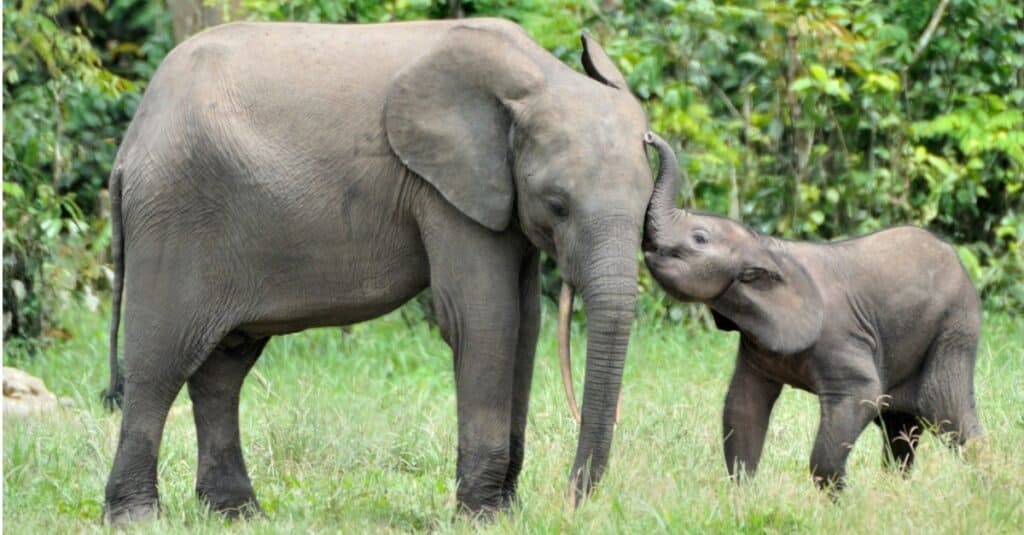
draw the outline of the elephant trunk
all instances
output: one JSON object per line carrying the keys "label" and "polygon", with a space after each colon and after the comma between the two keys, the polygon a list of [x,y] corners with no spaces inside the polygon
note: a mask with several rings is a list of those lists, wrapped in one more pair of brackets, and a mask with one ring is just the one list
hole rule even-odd
{"label": "elephant trunk", "polygon": [[658,234],[666,225],[675,208],[675,202],[679,189],[679,167],[674,151],[667,142],[652,132],[647,132],[644,137],[645,142],[654,146],[659,154],[659,171],[647,210],[645,224],[645,241],[652,243],[657,243]]}
{"label": "elephant trunk", "polygon": [[607,465],[616,421],[622,374],[633,320],[637,287],[636,240],[624,240],[623,242],[600,247],[601,257],[588,263],[580,288],[587,316],[587,356],[579,441],[571,476],[570,499],[574,505],[599,481]]}
{"label": "elephant trunk", "polygon": [[[558,333],[557,337],[561,376],[569,410],[577,425],[581,424],[581,415],[576,400],[571,360],[571,323],[574,295],[574,289],[567,283],[563,281],[558,304]],[[617,425],[621,419],[621,395],[617,403],[615,421]]]}

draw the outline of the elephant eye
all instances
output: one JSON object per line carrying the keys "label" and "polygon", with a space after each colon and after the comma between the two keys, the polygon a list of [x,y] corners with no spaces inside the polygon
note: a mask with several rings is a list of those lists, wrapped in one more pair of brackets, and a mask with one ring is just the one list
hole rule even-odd
{"label": "elephant eye", "polygon": [[767,270],[757,267],[746,267],[740,274],[738,278],[739,281],[745,283],[751,283],[765,278],[770,275]]}
{"label": "elephant eye", "polygon": [[699,245],[703,245],[707,244],[708,240],[707,234],[703,230],[699,230],[692,233],[692,238],[695,243]]}
{"label": "elephant eye", "polygon": [[568,209],[565,203],[561,198],[555,197],[549,197],[547,200],[548,208],[555,217],[562,220],[568,216]]}

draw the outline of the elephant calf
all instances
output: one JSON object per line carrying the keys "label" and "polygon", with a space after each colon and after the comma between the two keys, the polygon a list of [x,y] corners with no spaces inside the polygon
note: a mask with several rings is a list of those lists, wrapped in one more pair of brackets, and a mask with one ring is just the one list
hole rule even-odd
{"label": "elephant calf", "polygon": [[920,228],[899,227],[844,241],[824,244],[780,240],[765,236],[727,218],[675,209],[678,170],[672,149],[655,135],[646,137],[661,153],[662,167],[648,209],[644,245],[646,264],[660,285],[677,300],[703,303],[710,307],[718,328],[741,332],[737,363],[725,401],[723,437],[726,461],[731,476],[742,470],[751,477],[758,465],[773,404],[784,383],[820,396],[820,422],[809,466],[817,484],[838,490],[841,486],[850,447],[872,420],[885,432],[887,464],[906,470],[912,463],[922,423],[959,445],[983,433],[975,411],[973,376],[981,319],[979,298],[952,247]]}

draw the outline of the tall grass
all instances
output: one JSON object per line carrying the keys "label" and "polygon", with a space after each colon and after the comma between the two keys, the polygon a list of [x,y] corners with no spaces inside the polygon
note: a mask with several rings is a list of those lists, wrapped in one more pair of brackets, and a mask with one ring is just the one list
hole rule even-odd
{"label": "tall grass", "polygon": [[[519,510],[483,527],[453,517],[456,440],[454,391],[450,353],[438,335],[422,324],[406,325],[399,313],[354,327],[349,335],[330,328],[273,339],[245,385],[241,409],[243,444],[255,489],[267,515],[252,521],[229,523],[204,511],[193,497],[197,445],[187,395],[183,393],[169,415],[159,466],[163,518],[141,527],[140,532],[201,533],[370,533],[424,531],[453,532],[599,533],[708,532],[995,533],[1019,531],[1024,521],[1024,351],[1024,319],[986,316],[976,384],[981,419],[989,435],[975,462],[966,462],[929,435],[922,441],[912,476],[906,479],[881,468],[881,435],[872,425],[857,442],[849,463],[849,486],[836,505],[814,489],[806,469],[817,421],[817,402],[812,395],[786,388],[775,409],[759,474],[752,482],[738,487],[726,480],[720,441],[721,403],[733,364],[736,334],[695,332],[640,322],[634,332],[624,383],[623,420],[616,434],[610,470],[596,494],[579,511],[569,511],[563,494],[577,436],[561,393],[551,311],[547,310],[538,351]],[[106,316],[77,309],[66,312],[71,338],[32,358],[6,354],[5,361],[43,378],[54,393],[72,399],[75,406],[41,418],[5,418],[3,440],[3,529],[9,533],[56,533],[100,531],[103,489],[116,444],[120,415],[103,413],[97,397],[106,380]],[[575,335],[578,377],[582,377],[584,332]]]}

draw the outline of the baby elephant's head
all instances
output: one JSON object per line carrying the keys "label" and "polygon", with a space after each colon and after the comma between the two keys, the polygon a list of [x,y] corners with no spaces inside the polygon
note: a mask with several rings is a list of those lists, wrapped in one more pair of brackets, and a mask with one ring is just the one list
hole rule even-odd
{"label": "baby elephant's head", "polygon": [[711,303],[739,279],[752,279],[758,275],[769,275],[757,271],[758,265],[765,266],[770,262],[756,235],[744,226],[724,217],[678,209],[673,205],[678,189],[678,165],[674,152],[666,142],[652,133],[644,139],[659,151],[660,169],[652,197],[647,210],[643,246],[647,266],[659,284],[673,297],[682,301]]}
{"label": "baby elephant's head", "polygon": [[682,301],[705,303],[713,310],[718,327],[730,330],[740,330],[770,352],[789,353],[804,349],[814,342],[823,324],[822,298],[814,279],[782,242],[758,234],[739,223],[721,216],[682,210],[674,206],[678,185],[678,164],[670,145],[649,132],[644,140],[656,147],[659,152],[661,167],[646,214],[643,247],[647,266],[659,284],[673,297]]}
{"label": "baby elephant's head", "polygon": [[645,234],[644,253],[646,264],[657,282],[671,295],[678,300],[711,304],[737,281],[769,275],[743,258],[756,255],[759,249],[756,236],[744,226],[720,216],[674,209],[663,217],[653,217],[648,213],[647,230]]}

